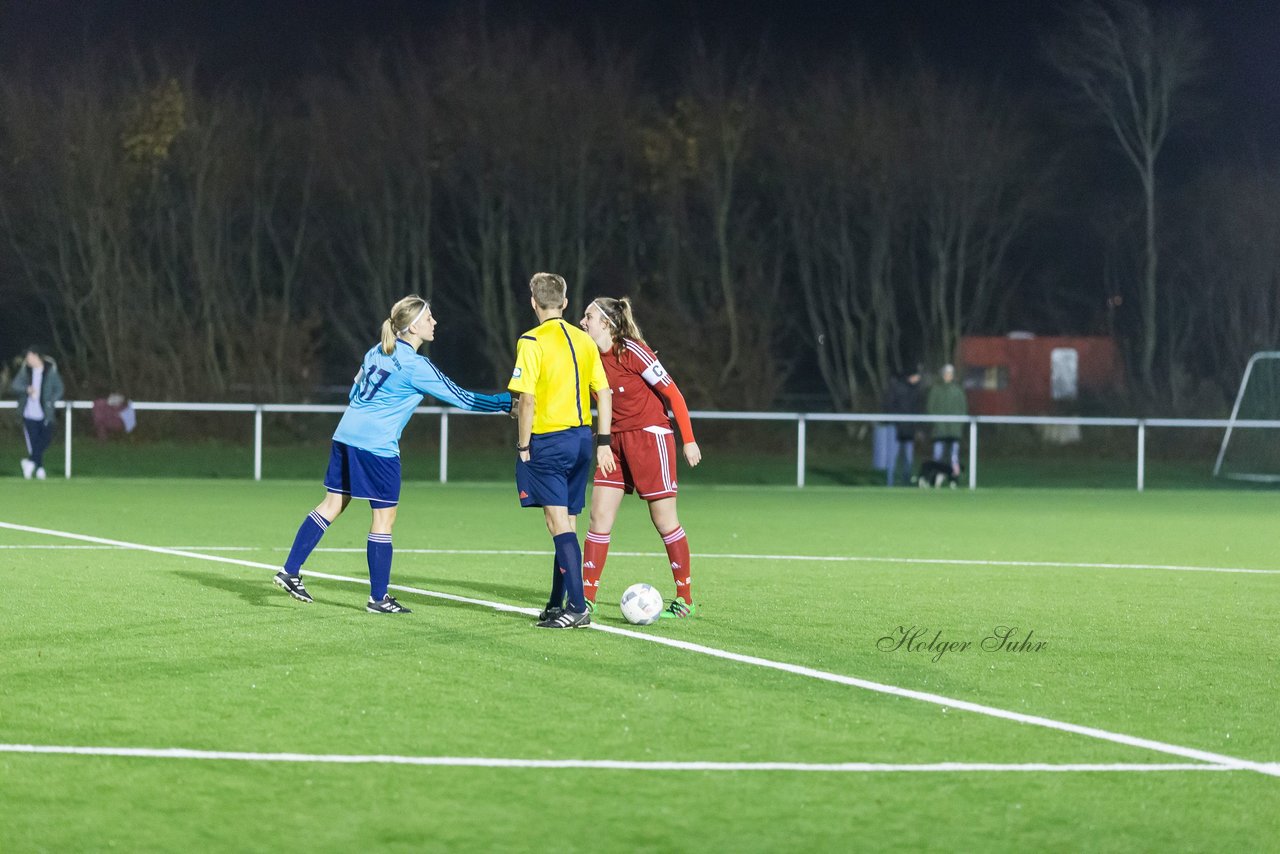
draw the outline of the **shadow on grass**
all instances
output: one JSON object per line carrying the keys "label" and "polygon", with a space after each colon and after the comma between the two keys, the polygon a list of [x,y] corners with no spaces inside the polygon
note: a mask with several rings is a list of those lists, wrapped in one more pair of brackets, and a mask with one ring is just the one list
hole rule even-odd
{"label": "shadow on grass", "polygon": [[807,474],[807,481],[815,484],[822,483],[843,486],[864,486],[885,485],[885,476],[883,472],[875,472],[863,470],[857,470],[810,464],[806,470]]}
{"label": "shadow on grass", "polygon": [[[437,591],[463,595],[464,588],[477,596],[494,601],[540,609],[545,605],[549,591],[540,587],[489,583],[470,579],[420,578],[414,585]],[[593,622],[624,628],[641,628],[628,623],[617,608],[617,602],[601,602],[602,612],[593,617]],[[465,603],[432,598],[433,604],[446,605],[474,610],[476,606]],[[516,618],[527,621],[532,620],[531,615],[495,610],[492,615]]]}
{"label": "shadow on grass", "polygon": [[462,578],[419,578],[412,584],[441,592],[447,592],[459,595],[467,595],[464,591],[507,604],[526,604],[530,607],[540,607],[546,601],[547,589],[529,585],[514,585],[491,582],[482,579]]}
{"label": "shadow on grass", "polygon": [[[235,594],[248,604],[257,607],[308,607],[306,603],[293,602],[288,594],[274,585],[270,577],[254,578],[245,578],[215,571],[205,572],[189,569],[174,570],[172,574],[185,580],[193,581],[202,586],[219,591]],[[352,597],[350,602],[316,600],[318,604],[364,611],[364,603],[359,597]]]}

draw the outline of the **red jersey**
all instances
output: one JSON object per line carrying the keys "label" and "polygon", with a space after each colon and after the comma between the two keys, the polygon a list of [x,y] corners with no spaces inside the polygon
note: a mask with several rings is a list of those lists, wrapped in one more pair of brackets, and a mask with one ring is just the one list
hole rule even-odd
{"label": "red jersey", "polygon": [[694,441],[688,410],[682,395],[653,352],[645,343],[625,338],[621,355],[615,355],[613,348],[600,354],[612,392],[612,432],[623,432],[652,427],[669,427],[670,421],[667,411],[669,406],[675,416],[684,444]]}

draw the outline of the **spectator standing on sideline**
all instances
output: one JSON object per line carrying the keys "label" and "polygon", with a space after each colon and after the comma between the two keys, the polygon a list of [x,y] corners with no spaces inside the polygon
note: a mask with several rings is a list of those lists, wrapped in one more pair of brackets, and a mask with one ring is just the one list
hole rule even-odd
{"label": "spectator standing on sideline", "polygon": [[[920,385],[921,373],[918,366],[902,376],[892,380],[885,401],[885,411],[890,414],[899,415],[920,414],[922,405]],[[891,487],[895,485],[895,475],[900,458],[905,457],[905,483],[909,483],[913,466],[915,441],[919,423],[912,421],[896,421],[887,464],[886,484]]]}
{"label": "spectator standing on sideline", "polygon": [[[587,333],[564,320],[563,313],[567,306],[567,282],[557,274],[537,273],[530,282],[531,304],[540,324],[520,336],[509,391],[519,395],[516,480],[521,507],[541,507],[554,547],[553,579],[550,597],[537,625],[543,628],[567,629],[590,625],[591,619],[584,597],[581,548],[576,535],[576,519],[585,505],[586,482],[596,464],[607,476],[617,467],[611,448],[612,391],[596,344]],[[591,432],[591,393],[596,392],[599,415],[598,430],[593,444]]]}
{"label": "spectator standing on sideline", "polygon": [[[941,416],[952,415],[968,418],[967,398],[963,390],[955,380],[955,370],[953,365],[945,364],[940,371],[941,382],[929,389],[926,407],[927,414]],[[944,465],[949,465],[953,477],[960,475],[960,446],[966,421],[953,421],[931,423],[933,442],[933,459]]]}
{"label": "spectator standing on sideline", "polygon": [[43,456],[52,439],[55,425],[55,404],[63,398],[64,386],[55,361],[34,344],[27,348],[22,358],[22,362],[11,385],[11,390],[18,398],[17,410],[27,446],[27,455],[20,463],[24,479],[46,479]]}
{"label": "spectator standing on sideline", "polygon": [[396,518],[401,488],[401,464],[399,442],[403,429],[426,394],[460,408],[480,412],[510,412],[510,394],[487,395],[462,389],[417,351],[425,343],[433,340],[437,322],[426,299],[412,294],[395,303],[381,326],[380,341],[365,353],[349,394],[349,403],[333,435],[328,468],[324,478],[325,497],[302,521],[282,570],[273,581],[301,602],[314,602],[301,577],[301,569],[330,526],[355,498],[369,501],[372,517],[366,551],[370,587],[366,611],[381,614],[406,614],[411,612],[388,593],[393,557],[392,530]]}

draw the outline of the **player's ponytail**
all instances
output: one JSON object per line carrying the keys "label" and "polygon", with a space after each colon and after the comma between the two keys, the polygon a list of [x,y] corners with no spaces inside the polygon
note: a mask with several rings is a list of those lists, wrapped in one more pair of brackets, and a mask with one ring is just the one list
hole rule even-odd
{"label": "player's ponytail", "polygon": [[392,308],[389,317],[383,321],[380,334],[382,352],[386,355],[390,355],[394,350],[397,337],[403,334],[423,316],[429,307],[429,302],[417,295],[410,295],[398,301]]}
{"label": "player's ponytail", "polygon": [[625,340],[629,339],[644,343],[640,329],[634,318],[630,299],[625,297],[620,299],[598,297],[592,301],[604,317],[609,328],[613,342],[612,351],[619,357],[625,349]]}
{"label": "player's ponytail", "polygon": [[634,318],[632,305],[628,296],[617,300],[619,321],[618,327],[624,337],[643,343],[645,343],[640,328]]}
{"label": "player's ponytail", "polygon": [[385,319],[382,324],[380,335],[382,352],[386,355],[390,355],[394,350],[395,346],[396,336],[390,319]]}

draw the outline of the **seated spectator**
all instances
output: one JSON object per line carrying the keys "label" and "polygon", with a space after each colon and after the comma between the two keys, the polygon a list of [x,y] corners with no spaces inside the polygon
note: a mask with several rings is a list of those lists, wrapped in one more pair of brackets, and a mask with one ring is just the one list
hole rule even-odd
{"label": "seated spectator", "polygon": [[92,416],[96,438],[104,441],[111,432],[131,433],[136,426],[136,414],[131,401],[118,393],[113,393],[104,398],[98,398],[93,401]]}

